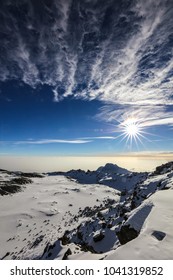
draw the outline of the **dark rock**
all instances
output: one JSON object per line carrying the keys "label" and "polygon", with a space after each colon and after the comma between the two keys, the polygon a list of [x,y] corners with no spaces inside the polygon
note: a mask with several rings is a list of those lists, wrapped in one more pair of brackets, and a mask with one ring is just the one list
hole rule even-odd
{"label": "dark rock", "polygon": [[32,180],[24,177],[16,177],[18,178],[14,178],[9,181],[4,181],[0,186],[0,195],[4,195],[13,194],[22,190],[21,185],[26,185],[24,184],[32,183]]}
{"label": "dark rock", "polygon": [[103,229],[105,229],[107,225],[104,221],[101,225]]}
{"label": "dark rock", "polygon": [[77,237],[81,240],[83,240],[83,235],[81,231],[80,230],[80,226],[78,226],[77,231]]}
{"label": "dark rock", "polygon": [[171,186],[169,185],[163,185],[163,187],[159,190],[167,190],[171,188]]}
{"label": "dark rock", "polygon": [[6,258],[6,257],[10,255],[10,252],[8,252],[0,259],[2,260]]}
{"label": "dark rock", "polygon": [[41,174],[37,173],[33,172],[35,173],[22,173],[22,176],[29,178],[41,178],[45,177]]}
{"label": "dark rock", "polygon": [[127,191],[126,190],[122,190],[121,192],[121,196],[125,196],[127,193]]}
{"label": "dark rock", "polygon": [[25,184],[32,183],[32,180],[24,177],[18,177],[20,178],[15,178],[10,181],[11,184],[17,184],[21,185]]}
{"label": "dark rock", "polygon": [[164,239],[166,235],[164,232],[160,231],[153,231],[152,236],[153,236],[158,240],[160,241]]}
{"label": "dark rock", "polygon": [[88,251],[92,253],[96,253],[95,254],[97,253],[92,246],[88,245],[87,243],[83,242],[84,243],[80,244],[81,248],[81,251],[88,252]]}
{"label": "dark rock", "polygon": [[65,253],[62,259],[63,260],[67,260],[68,256],[72,254],[72,252],[69,247],[68,249]]}
{"label": "dark rock", "polygon": [[68,236],[69,232],[70,231],[65,231],[64,235],[60,238],[59,239],[62,243],[62,245],[67,245],[69,243],[70,239]]}
{"label": "dark rock", "polygon": [[102,232],[100,232],[93,237],[94,242],[98,242],[102,240],[105,236]]}
{"label": "dark rock", "polygon": [[133,228],[131,227],[129,226],[131,225],[125,225],[121,227],[120,231],[116,233],[121,244],[121,245],[125,244],[130,241],[136,238],[139,234],[139,232]]}
{"label": "dark rock", "polygon": [[13,194],[17,192],[21,191],[21,186],[16,185],[12,185],[9,183],[4,183],[4,185],[1,185],[0,188],[0,195],[4,196],[5,195]]}
{"label": "dark rock", "polygon": [[101,220],[105,219],[104,218],[104,214],[103,216],[102,212],[99,211],[97,214],[97,217]]}
{"label": "dark rock", "polygon": [[125,213],[129,211],[128,210],[126,207],[121,207],[119,215],[121,216],[119,217],[124,217]]}
{"label": "dark rock", "polygon": [[113,226],[113,222],[110,221],[107,225],[107,228],[112,228]]}
{"label": "dark rock", "polygon": [[54,246],[49,243],[49,242],[45,245],[47,246],[45,247],[42,255],[40,259],[42,259],[45,254],[50,251],[53,247]]}
{"label": "dark rock", "polygon": [[156,167],[156,169],[153,173],[153,175],[157,175],[164,174],[171,171],[172,169],[173,171],[173,162],[169,162],[165,164],[163,164],[160,166]]}
{"label": "dark rock", "polygon": [[36,238],[36,239],[33,243],[30,248],[34,248],[40,244],[44,238],[44,235],[40,235],[40,236]]}

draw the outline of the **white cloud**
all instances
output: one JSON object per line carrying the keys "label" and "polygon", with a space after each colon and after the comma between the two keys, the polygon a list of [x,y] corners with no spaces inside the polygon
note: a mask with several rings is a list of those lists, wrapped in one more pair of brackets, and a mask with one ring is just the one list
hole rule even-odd
{"label": "white cloud", "polygon": [[[129,8],[119,10],[119,3],[115,1],[107,1],[99,5],[99,1],[77,1],[77,4],[70,0],[52,1],[48,4],[40,4],[41,20],[35,5],[28,1],[23,1],[28,12],[24,15],[20,14],[23,24],[19,23],[15,13],[6,10],[14,3],[10,1],[8,7],[4,1],[1,11],[4,22],[3,26],[6,36],[3,42],[4,46],[0,70],[0,80],[5,81],[9,79],[19,79],[33,87],[39,84],[52,86],[54,101],[58,102],[64,98],[70,96],[87,100],[99,99],[106,104],[110,104],[110,110],[103,108],[102,112],[111,111],[104,119],[107,121],[116,120],[120,117],[124,118],[126,113],[131,114],[144,114],[145,125],[151,125],[172,124],[172,112],[166,114],[167,107],[173,104],[172,92],[173,84],[173,52],[171,41],[173,21],[171,1],[151,0],[130,1]],[[16,6],[20,12],[20,2]],[[112,104],[116,104],[114,112]],[[152,119],[150,116],[152,111]]]}
{"label": "white cloud", "polygon": [[[148,64],[143,72],[146,74],[150,74],[151,77],[142,82],[141,77],[141,69],[139,68],[139,64],[142,58],[151,51],[152,58],[156,54],[153,48],[159,42],[161,46],[166,38],[170,34],[165,25],[161,33],[158,30],[160,25],[165,19],[164,13],[167,8],[148,1],[139,1],[137,6],[136,12],[140,16],[142,13],[143,18],[141,22],[139,22],[139,31],[131,35],[124,47],[118,51],[113,49],[113,44],[107,51],[107,56],[110,56],[110,64],[105,66],[104,73],[102,70],[103,65],[99,64],[100,57],[95,66],[93,64],[93,70],[96,77],[96,81],[100,81],[100,74],[105,76],[100,84],[99,89],[90,93],[90,95],[97,96],[100,91],[104,93],[100,96],[102,101],[116,103],[116,104],[143,105],[151,105],[149,104],[159,105],[163,104],[167,105],[173,104],[172,97],[172,91],[169,90],[173,82],[172,80],[162,85],[162,83],[167,76],[173,65],[173,60],[169,61],[168,63],[162,62],[162,67],[157,68],[158,60],[163,58],[157,56],[153,62],[155,66],[152,70],[148,69]],[[102,65],[99,70],[98,65]],[[164,30],[165,34],[162,34]],[[94,71],[96,67],[97,71]]]}
{"label": "white cloud", "polygon": [[111,139],[115,139],[115,137],[109,136],[100,136],[96,137],[86,137],[81,139],[90,139],[92,140],[97,139],[95,140],[100,139],[109,139],[107,140]]}
{"label": "white cloud", "polygon": [[18,141],[17,141],[13,143],[17,145],[26,144],[39,144],[37,145],[44,144],[54,144],[58,143],[71,144],[83,144],[91,142],[91,140],[74,139],[74,140],[58,139],[42,139],[40,140],[34,140]]}
{"label": "white cloud", "polygon": [[[106,140],[116,139],[115,137],[109,136],[101,136],[97,137],[85,137],[78,139],[69,139],[71,140],[65,139],[47,139],[33,140],[35,139],[20,141],[12,142],[16,145],[31,144],[41,145],[44,144],[54,144],[58,143],[71,144],[83,144],[93,142],[93,140],[101,140],[108,139]],[[5,143],[7,142],[2,142]]]}
{"label": "white cloud", "polygon": [[173,115],[171,111],[170,112],[166,112],[164,107],[162,106],[152,106],[154,105],[143,106],[137,107],[139,106],[127,106],[123,107],[121,106],[118,110],[115,105],[107,105],[106,107],[105,105],[97,116],[98,119],[110,122],[115,125],[115,128],[117,126],[117,122],[121,125],[123,122],[129,118],[133,118],[137,120],[138,124],[140,124],[140,127],[147,128],[154,126],[159,126],[166,125],[170,126],[170,129],[173,125]]}

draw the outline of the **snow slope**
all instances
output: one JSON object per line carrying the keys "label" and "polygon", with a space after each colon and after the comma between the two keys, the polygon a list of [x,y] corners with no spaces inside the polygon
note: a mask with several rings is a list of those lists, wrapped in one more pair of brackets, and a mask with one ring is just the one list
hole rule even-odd
{"label": "snow slope", "polygon": [[143,220],[144,223],[141,228],[141,234],[135,239],[118,248],[115,252],[109,254],[105,259],[173,259],[173,202],[173,190],[167,190],[165,191],[159,191],[150,198],[145,201],[142,205],[143,215],[147,210],[148,205],[152,206],[151,213],[150,211],[149,216],[146,212],[147,219],[141,215],[141,211],[137,208],[128,222],[131,226],[137,229]]}
{"label": "snow slope", "polygon": [[72,170],[66,173],[58,172],[43,174],[26,174],[18,172],[11,172],[0,170],[0,259],[7,259],[131,259],[173,259],[173,227],[172,223],[173,213],[173,163],[168,163],[159,167],[152,173],[142,173],[130,172],[112,164],[108,164],[93,171]]}
{"label": "snow slope", "polygon": [[102,203],[102,208],[109,197],[114,198],[117,204],[119,201],[119,197],[114,189],[111,189],[105,186],[93,185],[81,185],[62,176],[46,176],[43,178],[34,178],[32,184],[28,184],[22,191],[12,195],[0,196],[0,250],[0,257],[2,258],[8,253],[7,259],[31,259],[38,258],[42,255],[45,248],[48,243],[53,243],[64,234],[67,229],[72,229],[83,221],[88,220],[87,213],[82,213],[86,207],[93,208],[99,207]]}

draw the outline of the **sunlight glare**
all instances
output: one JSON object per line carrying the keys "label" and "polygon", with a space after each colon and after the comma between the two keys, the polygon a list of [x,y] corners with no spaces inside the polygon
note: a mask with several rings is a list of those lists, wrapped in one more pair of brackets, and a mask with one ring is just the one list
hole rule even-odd
{"label": "sunlight glare", "polygon": [[122,132],[118,137],[122,137],[122,140],[126,140],[126,143],[130,142],[131,146],[133,141],[134,141],[138,147],[138,142],[140,142],[143,146],[143,142],[142,139],[146,139],[147,138],[143,135],[144,133],[142,125],[141,120],[136,117],[129,117],[119,123],[119,131]]}
{"label": "sunlight glare", "polygon": [[134,137],[138,135],[140,130],[139,126],[138,125],[135,120],[136,119],[128,119],[127,123],[125,124],[124,131],[128,136]]}

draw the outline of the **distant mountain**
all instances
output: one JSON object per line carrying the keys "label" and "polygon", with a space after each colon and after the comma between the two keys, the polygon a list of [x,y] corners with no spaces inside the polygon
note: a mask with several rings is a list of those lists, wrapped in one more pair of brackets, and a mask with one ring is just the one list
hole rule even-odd
{"label": "distant mountain", "polygon": [[[5,170],[0,170],[0,221],[1,225],[0,232],[1,259],[173,259],[173,225],[172,221],[173,205],[173,162],[169,162],[156,168],[155,172],[132,172],[110,163],[93,171],[73,170],[66,172],[56,172],[44,174],[13,172],[9,172]],[[16,190],[16,186],[21,187]]]}
{"label": "distant mountain", "polygon": [[121,191],[124,190],[128,190],[132,188],[138,182],[145,179],[148,174],[147,172],[132,172],[118,166],[118,165],[110,163],[108,163],[104,166],[99,167],[96,171],[84,171],[80,169],[76,170],[71,170],[67,172],[54,172],[46,173],[50,176],[57,175],[63,175],[69,178],[73,179],[77,182],[81,184],[97,184],[106,185]]}
{"label": "distant mountain", "polygon": [[97,169],[96,172],[100,173],[111,174],[128,174],[131,172],[126,169],[122,168],[115,164],[109,163],[108,163],[104,166],[102,166]]}

